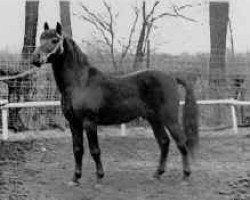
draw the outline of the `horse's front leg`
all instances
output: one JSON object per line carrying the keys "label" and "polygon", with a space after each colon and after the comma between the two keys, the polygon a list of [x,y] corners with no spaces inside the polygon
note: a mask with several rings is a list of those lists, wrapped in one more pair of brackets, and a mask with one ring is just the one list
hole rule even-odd
{"label": "horse's front leg", "polygon": [[73,145],[73,150],[75,162],[75,169],[74,174],[72,180],[69,184],[71,186],[75,186],[79,185],[79,181],[77,181],[81,178],[82,174],[82,158],[84,153],[83,138],[83,130],[82,126],[77,125],[72,123],[70,123],[70,127],[72,135]]}
{"label": "horse's front leg", "polygon": [[100,183],[102,179],[104,176],[104,172],[102,163],[101,158],[101,151],[99,145],[97,132],[97,128],[96,124],[90,122],[86,128],[86,133],[87,135],[90,152],[91,155],[96,165],[96,171],[97,179],[97,183]]}

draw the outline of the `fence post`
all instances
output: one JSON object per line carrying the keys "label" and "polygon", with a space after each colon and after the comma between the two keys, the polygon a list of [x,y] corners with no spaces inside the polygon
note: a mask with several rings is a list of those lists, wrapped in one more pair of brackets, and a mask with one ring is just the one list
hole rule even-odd
{"label": "fence post", "polygon": [[233,125],[233,129],[234,133],[238,134],[238,128],[237,119],[235,106],[233,103],[229,106],[231,107],[232,121]]}
{"label": "fence post", "polygon": [[126,136],[126,125],[125,124],[121,124],[121,136]]}
{"label": "fence post", "polygon": [[1,109],[2,117],[2,134],[3,140],[7,140],[8,138],[8,108],[3,108]]}

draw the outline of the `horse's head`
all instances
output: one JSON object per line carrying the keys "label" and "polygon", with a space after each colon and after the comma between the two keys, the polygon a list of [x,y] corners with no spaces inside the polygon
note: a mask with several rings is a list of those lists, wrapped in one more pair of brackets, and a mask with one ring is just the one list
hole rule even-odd
{"label": "horse's head", "polygon": [[57,23],[56,28],[57,29],[50,29],[48,24],[47,21],[44,25],[44,30],[41,35],[40,38],[40,46],[37,47],[32,55],[31,59],[31,63],[38,67],[39,67],[43,64],[47,63],[51,63],[52,59],[56,56],[62,54],[63,54],[64,50],[63,45],[63,40],[64,40],[62,32],[62,27],[60,23]]}

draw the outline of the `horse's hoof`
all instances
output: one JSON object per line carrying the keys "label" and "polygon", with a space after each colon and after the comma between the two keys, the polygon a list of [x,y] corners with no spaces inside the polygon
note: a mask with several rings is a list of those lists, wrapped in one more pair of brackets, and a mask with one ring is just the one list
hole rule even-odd
{"label": "horse's hoof", "polygon": [[161,176],[158,172],[156,172],[153,174],[153,178],[159,180],[160,180]]}
{"label": "horse's hoof", "polygon": [[81,184],[77,181],[70,181],[70,183],[69,181],[67,185],[70,187],[76,187],[80,185]]}
{"label": "horse's hoof", "polygon": [[153,177],[159,180],[161,177],[161,175],[166,171],[164,170],[158,170],[154,173]]}
{"label": "horse's hoof", "polygon": [[97,173],[97,179],[100,180],[104,178],[104,173],[102,171],[101,173]]}
{"label": "horse's hoof", "polygon": [[190,174],[191,176],[191,171],[185,171],[184,169],[183,174],[183,180],[189,180]]}
{"label": "horse's hoof", "polygon": [[101,178],[97,177],[97,184],[98,184],[102,185],[103,183],[103,178]]}
{"label": "horse's hoof", "polygon": [[190,177],[189,176],[185,176],[185,174],[182,179],[184,182],[188,182]]}

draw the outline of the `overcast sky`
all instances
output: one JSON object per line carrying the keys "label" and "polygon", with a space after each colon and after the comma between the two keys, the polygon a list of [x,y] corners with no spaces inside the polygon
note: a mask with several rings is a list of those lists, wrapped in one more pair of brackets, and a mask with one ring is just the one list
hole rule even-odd
{"label": "overcast sky", "polygon": [[[201,1],[202,5],[187,9],[183,13],[187,16],[191,17],[199,21],[195,23],[180,19],[167,17],[161,20],[156,24],[157,28],[153,33],[151,42],[153,47],[156,51],[177,54],[186,52],[190,53],[205,52],[209,52],[210,44],[208,10],[209,0],[162,0],[156,13],[171,11],[170,6],[172,1],[180,5],[187,3],[197,4]],[[0,49],[7,49],[12,52],[20,54],[23,43],[24,27],[24,18],[25,0],[0,0]],[[230,4],[230,17],[232,21],[233,33],[236,52],[245,52],[250,50],[250,14],[249,10],[250,6],[250,0],[229,0]],[[119,12],[119,16],[117,22],[116,34],[120,37],[126,36],[128,32],[131,21],[134,17],[131,8],[136,3],[140,6],[141,0],[108,0],[112,5],[113,11]],[[59,0],[40,0],[39,11],[38,35],[40,33],[44,22],[48,21],[52,28],[58,20],[59,22]],[[72,14],[72,27],[74,39],[79,43],[84,39],[90,41],[93,39],[93,33],[90,25],[85,22],[83,22],[76,16]],[[88,6],[92,11],[103,12],[103,8],[101,0],[82,0],[83,3]],[[77,13],[80,11],[79,0],[71,1],[72,5],[72,13]],[[153,0],[147,0],[147,4],[149,7]],[[230,47],[230,43],[228,42],[227,46]]]}

